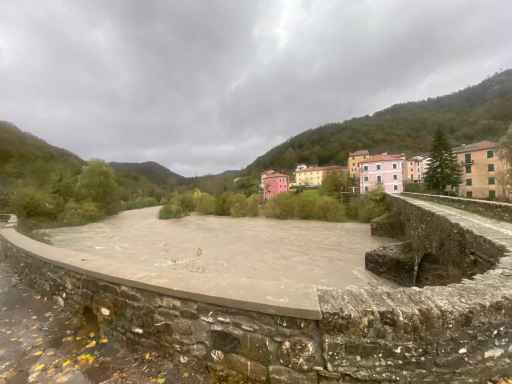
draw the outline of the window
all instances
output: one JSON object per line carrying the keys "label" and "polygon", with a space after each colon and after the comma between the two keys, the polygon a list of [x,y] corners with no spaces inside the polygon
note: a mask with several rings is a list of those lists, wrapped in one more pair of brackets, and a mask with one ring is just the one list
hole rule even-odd
{"label": "window", "polygon": [[394,180],[398,180],[398,175],[394,174],[393,177]]}
{"label": "window", "polygon": [[465,156],[465,162],[467,163],[471,163],[471,153],[466,153]]}
{"label": "window", "polygon": [[466,165],[465,168],[466,173],[469,174],[470,174],[472,170],[472,166],[470,165]]}
{"label": "window", "polygon": [[490,185],[494,185],[496,180],[495,181],[495,177],[489,177],[488,180],[488,184]]}
{"label": "window", "polygon": [[394,185],[394,187],[393,185],[394,191],[398,191],[398,185]]}
{"label": "window", "polygon": [[366,173],[368,171],[368,167],[366,164],[364,167],[363,165],[363,169]]}
{"label": "window", "polygon": [[393,169],[397,169],[397,164],[395,163],[393,163]]}
{"label": "window", "polygon": [[487,150],[487,158],[493,158],[494,156],[494,152],[493,150],[489,150],[488,152]]}
{"label": "window", "polygon": [[472,198],[472,192],[471,191],[467,191],[466,193],[466,197],[468,198]]}
{"label": "window", "polygon": [[490,172],[494,172],[495,170],[495,165],[493,164],[488,164],[488,171]]}
{"label": "window", "polygon": [[368,192],[369,190],[368,186],[364,186],[366,187],[364,188],[365,192]]}
{"label": "window", "polygon": [[377,170],[381,170],[381,165],[379,164],[377,164],[376,167]]}
{"label": "window", "polygon": [[368,178],[366,175],[364,178],[365,183],[366,182],[368,182]]}
{"label": "window", "polygon": [[382,177],[381,176],[377,176],[377,183],[380,184],[382,183]]}
{"label": "window", "polygon": [[466,179],[466,186],[472,186],[472,179]]}
{"label": "window", "polygon": [[489,193],[489,200],[495,200],[496,198],[496,191],[494,190],[490,190]]}

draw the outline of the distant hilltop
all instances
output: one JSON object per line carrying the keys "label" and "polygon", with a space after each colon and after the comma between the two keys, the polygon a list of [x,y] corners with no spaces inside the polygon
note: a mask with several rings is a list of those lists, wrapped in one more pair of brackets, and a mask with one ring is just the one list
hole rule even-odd
{"label": "distant hilltop", "polygon": [[328,164],[338,164],[345,165],[349,153],[361,149],[367,149],[374,153],[384,152],[405,153],[409,155],[424,152],[430,148],[432,136],[437,128],[443,129],[453,145],[480,141],[486,139],[496,140],[505,133],[508,126],[512,121],[512,68],[490,77],[478,84],[448,95],[417,102],[397,104],[371,115],[353,119],[344,122],[327,124],[317,128],[308,130],[273,148],[258,158],[242,172],[247,175],[254,175],[265,169],[275,169],[292,170],[297,163],[303,163],[323,165]]}

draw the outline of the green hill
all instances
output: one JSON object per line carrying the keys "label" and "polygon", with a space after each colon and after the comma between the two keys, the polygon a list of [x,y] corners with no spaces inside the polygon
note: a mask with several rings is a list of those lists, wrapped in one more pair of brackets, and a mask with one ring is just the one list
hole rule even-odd
{"label": "green hill", "polygon": [[479,84],[448,95],[417,102],[411,102],[395,105],[374,114],[337,123],[331,123],[304,132],[288,140],[259,157],[244,170],[244,174],[254,174],[266,168],[291,169],[298,163],[303,162],[312,164],[345,163],[349,152],[360,149],[368,149],[372,152],[403,152],[410,154],[429,150],[434,131],[438,128],[442,128],[453,144],[468,143],[485,139],[498,139],[506,130],[512,119],[512,69],[491,76]]}
{"label": "green hill", "polygon": [[158,163],[151,161],[147,162],[138,163],[134,162],[111,162],[110,164],[116,171],[127,172],[144,177],[152,183],[161,187],[171,187],[182,183],[185,181],[185,177],[171,171],[167,168]]}
{"label": "green hill", "polygon": [[9,122],[0,121],[0,189],[5,189],[16,182],[31,181],[36,184],[43,184],[47,181],[48,175],[56,170],[61,170],[62,172],[77,173],[85,162],[77,156],[67,150],[53,146],[41,139],[29,133],[24,132]]}

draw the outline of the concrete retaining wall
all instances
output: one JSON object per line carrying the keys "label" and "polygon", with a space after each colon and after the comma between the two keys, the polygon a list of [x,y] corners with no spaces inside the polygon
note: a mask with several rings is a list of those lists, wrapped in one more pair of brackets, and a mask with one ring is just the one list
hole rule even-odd
{"label": "concrete retaining wall", "polygon": [[[418,288],[380,289],[367,288],[339,289],[322,288],[317,291],[320,319],[280,314],[277,308],[273,314],[249,309],[235,302],[231,305],[216,305],[199,299],[185,298],[135,286],[128,281],[107,280],[86,269],[69,268],[68,260],[59,262],[35,253],[30,240],[22,239],[12,228],[0,230],[0,258],[9,263],[26,282],[80,317],[96,320],[102,332],[110,338],[163,350],[174,363],[183,383],[269,383],[274,384],[353,383],[483,383],[498,374],[512,374],[512,257],[507,247],[457,223],[450,227],[450,217],[444,217],[444,231],[464,232],[463,240],[472,242],[486,259],[493,260],[494,267],[467,280],[445,286]],[[438,249],[439,223],[429,210],[396,196],[392,202],[410,236],[420,229],[427,249]],[[45,253],[54,248],[45,245]],[[469,246],[461,244],[464,253]],[[421,241],[419,235],[412,241]]]}

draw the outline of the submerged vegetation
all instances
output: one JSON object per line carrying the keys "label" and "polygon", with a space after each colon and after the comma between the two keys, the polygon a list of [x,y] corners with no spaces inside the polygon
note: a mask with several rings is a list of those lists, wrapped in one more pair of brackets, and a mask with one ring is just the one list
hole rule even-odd
{"label": "submerged vegetation", "polygon": [[181,218],[193,212],[203,215],[212,215],[238,217],[255,217],[260,216],[277,219],[292,219],[315,220],[334,222],[354,221],[368,222],[375,218],[384,214],[387,210],[384,192],[376,191],[357,197],[353,197],[349,202],[344,203],[337,198],[330,196],[327,189],[282,193],[273,199],[265,202],[261,200],[259,193],[248,196],[241,193],[225,192],[216,196],[196,190],[192,192],[176,193],[172,194],[165,205],[160,210],[159,219]]}

